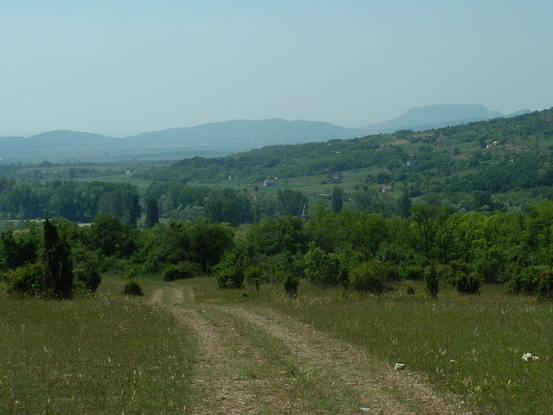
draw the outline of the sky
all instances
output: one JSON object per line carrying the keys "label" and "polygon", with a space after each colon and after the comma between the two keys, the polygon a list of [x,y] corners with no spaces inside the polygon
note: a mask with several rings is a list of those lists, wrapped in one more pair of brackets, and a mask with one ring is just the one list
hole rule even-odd
{"label": "sky", "polygon": [[235,119],[261,119],[276,118],[324,121],[347,127],[357,127],[388,120],[412,108],[438,104],[482,104],[495,111],[510,113],[523,109],[539,110],[553,107],[553,0],[252,0],[0,0],[0,136],[25,136],[61,129],[119,136]]}

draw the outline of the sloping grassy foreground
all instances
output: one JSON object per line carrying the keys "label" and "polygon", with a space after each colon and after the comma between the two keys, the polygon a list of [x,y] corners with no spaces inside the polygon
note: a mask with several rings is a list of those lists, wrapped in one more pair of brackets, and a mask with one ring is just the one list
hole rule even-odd
{"label": "sloping grassy foreground", "polygon": [[69,301],[19,300],[8,299],[0,289],[0,414],[99,414],[144,413],[182,413],[187,402],[195,345],[185,328],[167,313],[147,305],[143,299],[127,297],[119,294],[125,281],[105,280],[95,298],[83,298]]}
{"label": "sloping grassy foreground", "polygon": [[[301,282],[297,299],[290,299],[283,295],[281,287],[263,286],[259,298],[249,289],[247,298],[237,291],[214,289],[209,281],[197,281],[197,291],[202,293],[203,301],[245,301],[247,305],[261,310],[266,307],[275,308],[345,341],[358,346],[392,365],[398,362],[405,363],[408,370],[418,372],[437,388],[458,394],[479,414],[551,414],[553,410],[553,303],[537,301],[529,297],[506,296],[501,286],[485,286],[479,296],[460,295],[450,287],[442,286],[437,301],[430,300],[424,294],[422,284],[414,282],[402,283],[395,292],[380,296],[361,295],[339,289],[322,289]],[[528,352],[540,357],[535,362],[522,361],[522,355]],[[407,285],[413,286],[417,293],[411,297],[406,294]]]}

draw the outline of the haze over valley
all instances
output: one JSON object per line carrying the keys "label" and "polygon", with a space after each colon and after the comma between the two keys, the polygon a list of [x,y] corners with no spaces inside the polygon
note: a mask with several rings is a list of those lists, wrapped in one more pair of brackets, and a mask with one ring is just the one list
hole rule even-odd
{"label": "haze over valley", "polygon": [[210,157],[221,156],[271,145],[295,144],[309,142],[318,142],[334,139],[345,139],[380,133],[391,133],[403,129],[411,129],[417,131],[522,114],[530,111],[524,110],[508,115],[489,110],[483,105],[435,105],[429,107],[415,108],[389,121],[356,128],[347,128],[324,122],[295,120],[271,119],[254,121],[248,120],[236,120],[214,123],[209,123],[187,128],[174,128],[153,132],[147,132],[129,137],[117,138],[90,133],[63,130],[47,132],[29,137],[0,137],[0,157],[3,162],[17,161],[30,162],[107,162],[135,160],[145,161],[158,160],[175,160],[197,156]]}

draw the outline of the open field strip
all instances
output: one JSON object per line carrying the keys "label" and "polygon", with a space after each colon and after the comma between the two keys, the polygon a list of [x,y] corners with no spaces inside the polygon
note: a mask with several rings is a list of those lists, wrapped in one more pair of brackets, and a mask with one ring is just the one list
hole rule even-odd
{"label": "open field strip", "polygon": [[[297,299],[284,296],[280,287],[263,286],[259,297],[251,290],[218,290],[212,278],[200,278],[169,283],[144,279],[138,280],[145,292],[145,298],[129,298],[119,294],[126,280],[108,276],[95,298],[79,298],[71,301],[13,300],[0,293],[0,413],[18,414],[37,413],[238,414],[342,414],[361,413],[384,414],[551,414],[551,356],[553,307],[526,297],[506,297],[495,287],[485,287],[481,296],[466,297],[443,287],[436,302],[426,298],[417,282],[415,297],[404,295],[404,284],[397,291],[379,297],[358,295],[338,289],[321,289],[302,283]],[[536,362],[524,362],[520,357],[528,351],[541,357]],[[397,372],[393,367],[395,362],[407,363],[407,369]]]}

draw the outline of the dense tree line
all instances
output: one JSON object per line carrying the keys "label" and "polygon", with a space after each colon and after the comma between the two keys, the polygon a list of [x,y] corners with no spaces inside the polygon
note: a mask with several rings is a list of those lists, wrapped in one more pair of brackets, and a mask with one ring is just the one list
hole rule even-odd
{"label": "dense tree line", "polygon": [[144,273],[162,274],[166,280],[192,277],[196,275],[213,274],[221,288],[237,288],[250,283],[259,289],[264,283],[285,283],[292,288],[303,278],[323,286],[337,285],[361,290],[384,291],[389,280],[426,278],[430,287],[435,287],[436,281],[452,283],[462,292],[477,293],[480,282],[507,283],[512,291],[534,293],[549,297],[553,292],[553,201],[545,200],[521,213],[506,212],[484,213],[480,212],[458,213],[449,206],[414,205],[409,217],[391,216],[344,209],[337,213],[320,206],[312,210],[309,220],[295,216],[267,217],[254,224],[238,227],[214,223],[205,217],[194,221],[172,221],[166,224],[156,224],[149,229],[140,229],[110,215],[97,215],[90,226],[79,226],[65,219],[46,220],[43,225],[34,224],[25,232],[4,231],[0,239],[0,268],[11,287],[49,293],[56,298],[68,297],[72,286],[68,281],[75,276],[75,286],[93,291],[99,282],[98,272],[109,270],[128,277]]}

